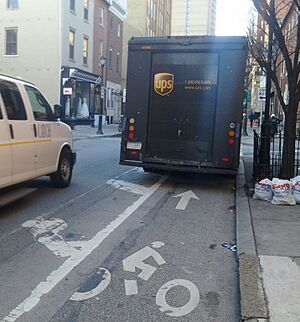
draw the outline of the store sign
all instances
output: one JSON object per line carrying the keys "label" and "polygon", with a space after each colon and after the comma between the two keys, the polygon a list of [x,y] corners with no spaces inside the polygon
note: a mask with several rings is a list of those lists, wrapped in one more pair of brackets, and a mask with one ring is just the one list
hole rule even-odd
{"label": "store sign", "polygon": [[63,95],[72,95],[72,88],[63,88]]}

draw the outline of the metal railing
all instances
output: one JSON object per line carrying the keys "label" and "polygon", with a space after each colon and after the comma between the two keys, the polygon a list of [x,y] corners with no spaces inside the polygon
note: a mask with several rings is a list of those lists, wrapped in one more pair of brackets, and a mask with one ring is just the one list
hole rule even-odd
{"label": "metal railing", "polygon": [[[283,142],[284,136],[281,131],[280,131],[272,137],[262,137],[254,130],[254,138],[253,161],[253,179],[256,181],[265,178],[273,179],[274,178],[281,178],[282,170],[282,164]],[[262,139],[270,140],[270,152],[269,157],[270,163],[264,163],[260,162],[260,153],[261,143]],[[294,172],[294,176],[300,175],[300,135],[297,135],[295,142],[295,153]]]}

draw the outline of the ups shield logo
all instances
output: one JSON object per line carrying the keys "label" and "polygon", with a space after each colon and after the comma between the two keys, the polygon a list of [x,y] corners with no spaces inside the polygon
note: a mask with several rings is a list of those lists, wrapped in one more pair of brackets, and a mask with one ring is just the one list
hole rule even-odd
{"label": "ups shield logo", "polygon": [[159,73],[154,75],[154,89],[156,93],[162,96],[164,96],[172,92],[173,91],[174,83],[174,75],[169,73]]}

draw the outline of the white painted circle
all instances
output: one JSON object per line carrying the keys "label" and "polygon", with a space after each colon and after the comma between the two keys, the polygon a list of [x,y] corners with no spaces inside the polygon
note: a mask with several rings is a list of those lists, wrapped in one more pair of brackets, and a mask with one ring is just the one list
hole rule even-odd
{"label": "white painted circle", "polygon": [[[199,293],[197,286],[193,283],[187,280],[179,279],[175,279],[168,282],[161,286],[157,293],[156,298],[156,303],[159,307],[159,310],[163,312],[167,312],[166,315],[174,317],[179,317],[184,316],[192,312],[196,308],[199,303],[200,298]],[[180,307],[173,307],[166,303],[166,295],[168,291],[172,288],[177,286],[181,286],[187,288],[190,294],[190,298],[188,302],[184,305]]]}
{"label": "white painted circle", "polygon": [[83,301],[94,297],[104,291],[110,283],[111,279],[111,274],[107,269],[103,268],[99,268],[98,272],[99,271],[104,271],[103,276],[103,280],[101,280],[99,284],[93,289],[87,292],[75,292],[70,299],[70,300],[75,301]]}

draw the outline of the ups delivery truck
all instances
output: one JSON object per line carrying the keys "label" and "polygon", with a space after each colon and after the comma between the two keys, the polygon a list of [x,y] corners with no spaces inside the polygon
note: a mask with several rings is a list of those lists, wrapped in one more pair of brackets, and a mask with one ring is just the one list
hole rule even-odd
{"label": "ups delivery truck", "polygon": [[122,125],[122,134],[120,164],[143,167],[145,171],[151,171],[156,169],[181,171],[232,174],[236,174],[239,164],[239,158],[241,126],[243,107],[245,68],[247,55],[247,39],[242,37],[192,36],[190,37],[172,37],[134,38],[129,41],[128,50],[127,94],[125,112]]}

